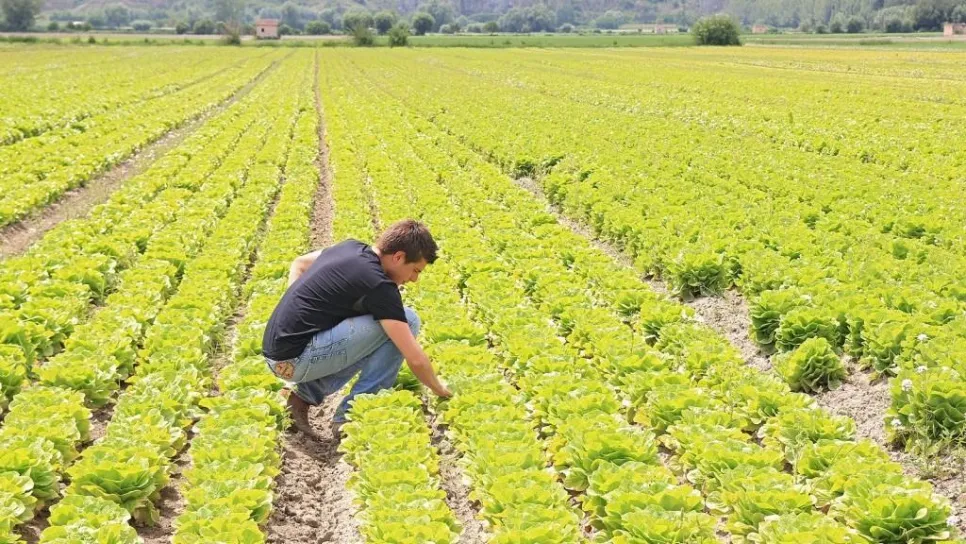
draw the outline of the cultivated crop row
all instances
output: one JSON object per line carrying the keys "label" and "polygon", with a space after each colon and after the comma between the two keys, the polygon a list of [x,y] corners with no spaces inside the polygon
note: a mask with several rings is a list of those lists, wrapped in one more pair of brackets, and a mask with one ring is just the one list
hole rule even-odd
{"label": "cultivated crop row", "polygon": [[281,467],[279,444],[282,430],[288,423],[280,390],[282,384],[267,370],[260,348],[265,323],[285,289],[291,255],[304,253],[307,245],[308,223],[312,200],[319,177],[314,161],[318,147],[317,116],[312,106],[313,92],[307,63],[299,67],[305,78],[299,89],[297,122],[293,125],[286,160],[261,164],[264,177],[283,175],[285,181],[257,253],[257,259],[244,290],[248,302],[243,320],[239,323],[230,362],[216,372],[219,395],[202,400],[199,404],[207,410],[194,427],[195,436],[189,451],[191,466],[185,472],[181,493],[186,499],[186,511],[177,517],[174,542],[184,543],[229,542],[259,543],[265,540],[259,527],[270,515],[273,502],[274,479]]}
{"label": "cultivated crop row", "polygon": [[[222,122],[230,140],[226,148],[215,145],[208,156],[201,152],[194,157],[212,165],[208,176],[203,168],[199,178],[179,178],[179,184],[195,190],[177,188],[178,200],[165,201],[174,216],[148,229],[143,256],[137,253],[137,244],[122,237],[112,241],[121,247],[130,242],[128,267],[117,276],[117,286],[87,324],[77,327],[63,351],[35,369],[41,384],[26,385],[14,399],[0,434],[11,452],[3,468],[31,475],[39,466],[45,476],[41,500],[55,500],[59,495],[58,480],[65,471],[70,480],[64,503],[55,505],[41,541],[58,542],[74,534],[94,538],[104,523],[116,529],[118,542],[136,542],[137,534],[126,523],[129,517],[147,525],[158,519],[154,503],[167,480],[172,457],[182,449],[199,400],[211,382],[206,365],[216,339],[233,308],[234,295],[260,222],[252,218],[264,217],[278,185],[278,174],[260,164],[283,161],[287,140],[269,138],[273,130],[285,130],[295,117],[296,96],[281,96],[269,102],[267,87],[256,89],[249,102],[241,102],[238,107],[251,109],[227,114]],[[136,369],[135,375],[119,398],[104,436],[77,458],[77,447],[89,440],[89,406],[101,406],[111,400],[113,390]],[[283,85],[298,85],[300,67],[286,65],[269,79]],[[115,268],[115,255],[97,254]],[[115,197],[101,211],[125,199]],[[111,233],[116,236],[126,232],[120,227]]]}
{"label": "cultivated crop row", "polygon": [[195,72],[196,83],[164,91],[146,100],[133,100],[80,120],[71,122],[38,136],[0,147],[0,190],[5,195],[0,210],[0,226],[7,225],[56,200],[66,191],[82,185],[101,172],[123,161],[141,148],[228,98],[266,69],[282,55],[277,52],[267,55],[252,55],[213,73]]}
{"label": "cultivated crop row", "polygon": [[26,376],[34,375],[33,364],[61,350],[76,327],[87,320],[89,303],[102,303],[118,286],[119,274],[135,266],[150,244],[162,246],[174,235],[164,234],[165,228],[182,214],[182,202],[196,194],[233,151],[243,133],[252,125],[259,113],[250,106],[262,96],[256,92],[219,115],[179,146],[153,164],[146,172],[130,180],[105,203],[94,208],[87,217],[62,223],[50,231],[22,256],[11,258],[0,263],[0,374],[3,397],[8,401],[20,388]]}
{"label": "cultivated crop row", "polygon": [[[854,441],[854,422],[818,409],[807,395],[792,393],[784,383],[744,365],[736,350],[709,329],[695,322],[684,307],[653,294],[634,277],[554,221],[532,198],[474,152],[405,109],[357,75],[345,58],[331,62],[357,99],[343,103],[333,91],[328,109],[347,117],[346,126],[361,127],[361,119],[393,119],[393,132],[374,125],[354,141],[373,143],[354,151],[365,156],[365,173],[384,223],[401,216],[422,214],[438,233],[446,259],[452,261],[475,327],[448,334],[471,345],[479,327],[495,342],[504,368],[527,401],[527,415],[545,440],[547,457],[534,462],[538,468],[549,459],[564,486],[576,494],[590,524],[602,539],[615,542],[716,541],[716,531],[727,530],[733,540],[873,542],[948,540],[948,502],[932,494],[930,485],[907,478],[875,444]],[[484,514],[496,527],[512,510],[489,510],[491,501],[520,499],[514,492],[532,487],[517,486],[490,497],[486,485],[500,474],[496,465],[480,471],[474,463],[487,456],[487,447],[462,436],[459,414],[465,394],[470,405],[486,395],[462,389],[454,401],[454,428],[471,473],[484,475],[476,483]],[[534,498],[567,511],[544,481],[531,480]],[[438,341],[444,361],[446,332],[427,329],[427,336]],[[455,381],[462,381],[462,365],[456,365]],[[506,539],[524,527],[511,526]],[[516,429],[526,438],[526,423]],[[527,518],[545,524],[552,518]]]}
{"label": "cultivated crop row", "polygon": [[[366,542],[385,544],[407,542],[451,544],[457,541],[461,528],[446,501],[446,493],[440,488],[439,455],[430,442],[430,430],[424,418],[422,401],[411,391],[402,389],[397,391],[385,391],[375,395],[359,395],[354,399],[347,416],[349,422],[342,428],[345,437],[339,449],[346,454],[345,460],[357,469],[348,483],[358,510],[359,530]],[[338,240],[349,237],[370,241],[375,231],[366,189],[365,156],[358,152],[356,136],[340,114],[328,117],[327,133],[330,144],[330,160],[335,179],[332,189],[334,206],[333,237]],[[331,71],[324,69],[323,93],[345,91],[334,86]]]}
{"label": "cultivated crop row", "polygon": [[[750,301],[754,338],[765,348],[790,353],[779,365],[791,386],[805,392],[833,385],[843,378],[843,367],[831,359],[844,353],[877,375],[894,376],[887,428],[894,441],[914,443],[917,439],[962,441],[966,408],[966,369],[962,365],[966,324],[963,280],[952,272],[966,264],[966,244],[961,231],[966,211],[960,204],[958,183],[947,169],[956,159],[945,146],[928,153],[884,146],[903,155],[883,162],[856,152],[829,153],[782,144],[780,139],[745,135],[770,122],[781,135],[800,125],[796,120],[750,109],[765,120],[721,110],[745,103],[728,93],[722,98],[694,96],[666,104],[666,93],[635,91],[618,81],[625,72],[624,58],[572,59],[553,53],[541,54],[542,66],[509,78],[501,53],[475,63],[443,54],[437,59],[451,68],[443,79],[435,64],[417,62],[419,55],[390,65],[362,54],[352,57],[372,81],[405,100],[407,105],[514,176],[537,176],[551,202],[592,229],[596,236],[620,246],[644,272],[662,277],[681,298],[716,293],[736,285]],[[832,97],[827,124],[851,115],[856,103]],[[865,90],[882,89],[877,82],[836,79],[822,84],[838,92],[853,83]],[[562,83],[558,75],[586,68],[596,76]],[[913,120],[919,108],[896,108],[889,113]],[[899,86],[887,91],[908,100],[909,89]],[[899,163],[914,156],[923,162],[914,169]],[[419,90],[401,88],[401,81],[418,80]],[[869,133],[901,136],[892,126]],[[458,108],[444,101],[450,94],[462,97]],[[752,74],[738,69],[733,77],[746,82]],[[700,58],[686,60],[686,66],[700,66]],[[524,134],[510,128],[521,124],[529,128]]]}
{"label": "cultivated crop row", "polygon": [[4,102],[0,106],[0,147],[68,126],[80,131],[88,127],[81,122],[97,114],[134,103],[141,103],[198,83],[231,65],[245,59],[248,55],[239,51],[210,51],[201,56],[193,55],[187,49],[127,48],[108,51],[78,48],[66,53],[62,51],[52,58],[39,50],[24,49],[4,57],[2,68],[5,85]]}

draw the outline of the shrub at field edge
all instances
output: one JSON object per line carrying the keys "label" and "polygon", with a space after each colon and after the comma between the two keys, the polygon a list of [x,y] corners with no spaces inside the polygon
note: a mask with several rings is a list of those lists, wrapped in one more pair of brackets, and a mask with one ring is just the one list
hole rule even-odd
{"label": "shrub at field edge", "polygon": [[740,30],[738,23],[729,16],[722,14],[704,18],[698,21],[693,27],[692,32],[697,45],[741,46],[740,36],[739,38]]}

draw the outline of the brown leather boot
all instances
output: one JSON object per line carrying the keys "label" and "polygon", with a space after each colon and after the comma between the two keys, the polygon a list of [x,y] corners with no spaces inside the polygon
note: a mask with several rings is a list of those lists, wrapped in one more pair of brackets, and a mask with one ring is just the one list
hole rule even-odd
{"label": "brown leather boot", "polygon": [[293,391],[288,395],[287,406],[295,429],[303,433],[308,437],[314,439],[319,439],[310,423],[308,418],[310,405],[307,403]]}

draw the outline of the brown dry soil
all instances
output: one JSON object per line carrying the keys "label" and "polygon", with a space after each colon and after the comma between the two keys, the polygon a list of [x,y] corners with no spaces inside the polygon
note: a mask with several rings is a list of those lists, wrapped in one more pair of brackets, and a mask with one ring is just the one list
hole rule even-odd
{"label": "brown dry soil", "polygon": [[311,225],[311,244],[313,248],[322,248],[332,244],[333,240],[332,224],[334,212],[334,203],[331,195],[332,173],[329,161],[329,148],[327,144],[327,134],[323,103],[322,103],[318,76],[319,72],[318,54],[317,52],[315,64],[315,105],[319,120],[318,131],[319,147],[316,165],[320,173],[320,180],[314,203]]}
{"label": "brown dry soil", "polygon": [[64,221],[81,217],[87,214],[91,208],[105,201],[127,180],[146,171],[156,160],[177,146],[207,121],[246,95],[269,73],[278,66],[276,61],[227,99],[165,134],[157,140],[145,146],[125,161],[102,173],[81,186],[65,192],[54,202],[22,220],[0,228],[0,259],[21,253],[53,227]]}
{"label": "brown dry soil", "polygon": [[35,513],[34,518],[17,528],[17,530],[25,542],[29,544],[35,544],[39,542],[41,533],[49,526],[48,519],[50,514],[49,505],[41,510]]}
{"label": "brown dry soil", "polygon": [[[354,516],[356,511],[352,495],[345,485],[353,470],[337,450],[339,443],[330,431],[331,417],[341,399],[341,395],[331,395],[320,407],[310,409],[310,423],[316,431],[317,439],[299,433],[285,432],[282,449],[282,470],[276,481],[276,495],[272,514],[265,527],[268,544],[308,544],[325,543],[356,544],[362,542]],[[319,152],[316,163],[320,172],[320,181],[315,200],[311,221],[311,244],[314,249],[325,247],[332,243],[332,230],[333,204],[330,190],[332,175],[328,160],[329,152],[325,139],[326,133],[318,80],[318,59],[316,59],[316,87],[315,102],[320,121],[319,130]]]}
{"label": "brown dry soil", "polygon": [[318,436],[317,441],[301,433],[287,432],[284,438],[282,462],[282,470],[276,481],[276,494],[273,512],[266,526],[268,544],[317,544],[325,543],[356,544],[362,542],[354,517],[356,510],[352,496],[345,486],[353,468],[342,460],[342,454],[337,451],[339,442],[329,430],[331,417],[342,398],[338,395],[331,395],[321,407],[310,409],[310,421]]}
{"label": "brown dry soil", "polygon": [[432,444],[439,452],[440,456],[439,463],[441,487],[446,493],[446,502],[462,526],[459,540],[460,544],[481,544],[486,542],[488,533],[485,524],[479,517],[479,503],[469,499],[470,488],[457,462],[461,456],[460,452],[454,447],[443,426],[438,425],[434,415],[429,414],[426,419],[432,430]]}
{"label": "brown dry soil", "polygon": [[[966,535],[966,456],[946,454],[925,458],[901,451],[887,442],[883,417],[891,403],[887,380],[871,381],[869,374],[856,368],[849,361],[849,376],[839,389],[815,395],[818,404],[836,414],[848,416],[856,420],[857,438],[866,438],[878,443],[894,461],[900,463],[907,474],[931,482],[937,493],[949,499],[952,506],[952,514],[960,531]],[[769,357],[750,337],[751,323],[747,302],[737,291],[729,290],[716,297],[701,297],[685,303],[693,309],[697,318],[727,338],[740,352],[749,365],[764,372],[770,372],[772,367]],[[626,266],[633,267],[632,260],[618,248],[597,238],[587,226],[566,216],[547,201],[539,184],[530,178],[517,179],[517,184],[545,202],[549,212],[554,214],[559,222],[590,241],[594,246]],[[668,289],[663,282],[654,278],[642,277],[655,291],[667,293]]]}
{"label": "brown dry soil", "polygon": [[[137,527],[139,535],[143,540],[143,544],[166,544],[170,542],[175,530],[174,522],[180,514],[184,512],[185,503],[180,491],[183,480],[182,473],[189,465],[188,448],[184,448],[174,459],[168,484],[161,490],[160,499],[156,504],[159,514],[159,523],[152,527]],[[189,431],[187,439],[189,444],[193,435]]]}

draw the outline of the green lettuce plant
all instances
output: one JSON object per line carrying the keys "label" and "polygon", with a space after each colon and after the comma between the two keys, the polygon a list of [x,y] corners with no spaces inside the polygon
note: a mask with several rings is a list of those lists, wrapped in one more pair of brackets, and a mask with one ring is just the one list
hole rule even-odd
{"label": "green lettuce plant", "polygon": [[644,544],[653,543],[670,544],[677,543],[712,544],[718,541],[715,532],[715,518],[703,512],[682,512],[668,511],[654,507],[647,507],[627,514],[624,519],[624,528],[615,532],[612,542],[616,544]]}
{"label": "green lettuce plant", "polygon": [[775,347],[781,351],[789,351],[799,346],[810,338],[824,338],[833,346],[838,347],[841,343],[839,324],[836,319],[821,308],[798,307],[792,309],[782,316],[778,327],[775,333]]}
{"label": "green lettuce plant", "polygon": [[852,478],[844,485],[844,493],[832,504],[832,513],[872,542],[902,542],[923,543],[948,540],[952,534],[947,521],[950,510],[948,500],[932,493],[929,483],[912,481],[900,474],[883,477],[877,473],[866,477]]}
{"label": "green lettuce plant", "polygon": [[786,290],[770,290],[762,292],[758,297],[752,300],[749,311],[751,319],[751,333],[756,342],[763,346],[770,346],[775,343],[776,335],[783,316],[795,308],[808,305],[808,300],[802,297],[798,291],[791,289]]}
{"label": "green lettuce plant", "polygon": [[892,403],[887,415],[886,426],[888,435],[892,441],[913,447],[917,442],[943,440],[959,443],[966,441],[966,381],[962,373],[953,368],[941,367],[931,368],[921,367],[920,369],[903,371],[889,383]]}
{"label": "green lettuce plant", "polygon": [[827,339],[823,338],[810,338],[797,347],[794,351],[777,356],[773,363],[776,370],[789,385],[793,391],[800,391],[811,393],[837,388],[846,377],[847,373],[845,366]]}
{"label": "green lettuce plant", "polygon": [[817,544],[865,544],[869,542],[855,530],[837,522],[824,514],[816,512],[796,512],[766,516],[759,525],[756,542],[763,544],[794,544],[807,542]]}
{"label": "green lettuce plant", "polygon": [[811,444],[823,439],[850,440],[854,438],[855,430],[855,422],[849,417],[832,415],[821,409],[799,409],[781,413],[768,421],[759,431],[759,435],[762,439],[762,443],[767,447],[783,451],[788,461],[793,463],[797,460],[803,449]]}

